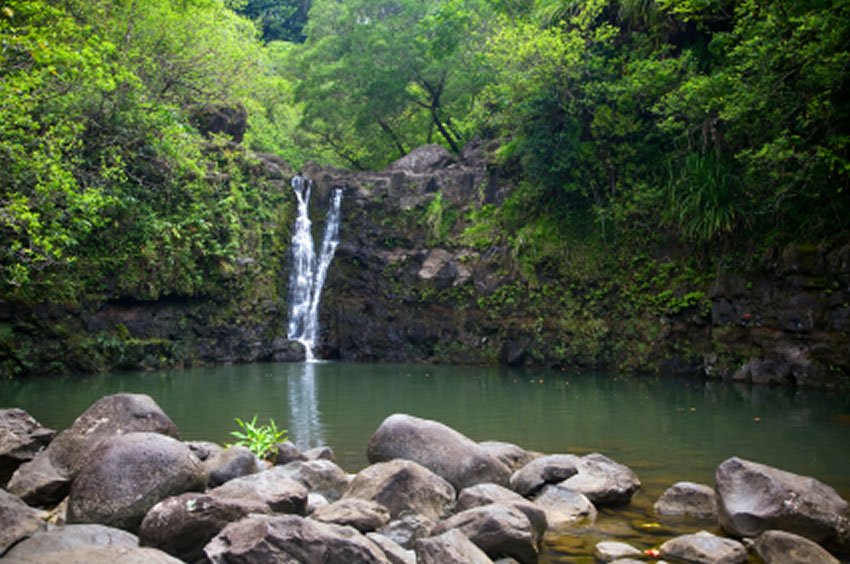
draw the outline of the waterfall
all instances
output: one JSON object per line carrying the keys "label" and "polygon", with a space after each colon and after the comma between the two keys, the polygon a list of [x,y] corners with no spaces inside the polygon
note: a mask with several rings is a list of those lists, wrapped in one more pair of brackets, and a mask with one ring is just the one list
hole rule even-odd
{"label": "waterfall", "polygon": [[297,217],[291,244],[293,262],[289,288],[289,309],[288,338],[302,343],[306,350],[306,359],[310,361],[314,360],[313,349],[317,344],[319,330],[318,319],[319,304],[325,279],[339,241],[339,228],[342,197],[342,189],[334,189],[326,218],[323,238],[318,257],[315,252],[308,209],[313,181],[300,175],[293,177],[291,184],[296,195],[298,206]]}

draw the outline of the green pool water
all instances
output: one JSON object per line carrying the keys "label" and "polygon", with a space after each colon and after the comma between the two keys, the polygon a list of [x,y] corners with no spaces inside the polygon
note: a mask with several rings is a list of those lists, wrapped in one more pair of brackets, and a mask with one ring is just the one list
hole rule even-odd
{"label": "green pool water", "polygon": [[351,473],[367,465],[365,450],[369,437],[385,417],[397,411],[440,421],[476,440],[501,440],[546,453],[585,453],[597,451],[633,468],[644,485],[629,508],[603,511],[595,525],[574,534],[548,538],[545,562],[580,562],[600,539],[620,539],[644,549],[658,544],[676,532],[700,528],[703,524],[657,522],[650,506],[666,487],[681,480],[712,484],[715,467],[726,458],[735,455],[820,479],[850,499],[850,394],[735,385],[669,377],[628,377],[604,374],[482,367],[318,363],[314,364],[261,364],[147,372],[121,372],[102,375],[0,382],[0,407],[22,407],[47,426],[62,430],[99,397],[120,391],[150,394],[179,427],[184,439],[226,442],[236,426],[233,418],[274,418],[300,447],[327,445],[333,447],[339,464]]}

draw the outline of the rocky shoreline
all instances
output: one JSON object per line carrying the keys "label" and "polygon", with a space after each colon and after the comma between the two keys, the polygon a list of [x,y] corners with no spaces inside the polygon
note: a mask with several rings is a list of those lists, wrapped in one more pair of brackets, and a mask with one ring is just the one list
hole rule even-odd
{"label": "rocky shoreline", "polygon": [[[19,563],[118,562],[292,562],[461,563],[558,561],[545,551],[551,540],[581,533],[581,527],[596,520],[597,514],[628,506],[642,483],[631,469],[599,453],[582,455],[533,453],[510,443],[474,441],[441,423],[398,413],[386,418],[366,445],[370,465],[353,476],[335,464],[330,447],[301,452],[289,442],[278,445],[275,463],[260,460],[246,447],[181,441],[177,427],[148,395],[118,394],[100,399],[58,435],[19,409],[0,409],[0,560]],[[659,538],[658,547],[639,548],[615,538],[597,543],[587,558],[607,562],[837,562],[850,556],[850,508],[832,488],[814,479],[734,457],[718,465],[714,487],[686,482],[673,484],[653,505],[657,519],[689,519],[704,531]]]}

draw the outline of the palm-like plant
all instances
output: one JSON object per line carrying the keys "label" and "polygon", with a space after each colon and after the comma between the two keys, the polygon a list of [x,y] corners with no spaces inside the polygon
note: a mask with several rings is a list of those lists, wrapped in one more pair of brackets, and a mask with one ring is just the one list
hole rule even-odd
{"label": "palm-like plant", "polygon": [[262,425],[257,423],[258,416],[255,414],[250,422],[244,421],[237,417],[235,419],[241,430],[231,432],[230,435],[238,440],[233,444],[247,447],[252,452],[259,458],[273,461],[276,456],[277,452],[275,448],[278,444],[287,440],[287,429],[278,429],[274,420],[270,418],[268,424]]}

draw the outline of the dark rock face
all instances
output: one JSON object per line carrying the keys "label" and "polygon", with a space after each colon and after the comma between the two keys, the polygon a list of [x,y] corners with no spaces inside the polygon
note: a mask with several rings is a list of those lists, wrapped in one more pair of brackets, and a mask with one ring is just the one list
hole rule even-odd
{"label": "dark rock face", "polygon": [[719,537],[705,531],[701,531],[694,534],[677,537],[664,543],[660,548],[661,554],[663,558],[677,559],[689,562],[711,564],[735,564],[747,562],[747,552],[745,547],[740,543],[731,539]]}
{"label": "dark rock face", "polygon": [[240,105],[235,106],[209,105],[194,111],[192,118],[193,125],[202,133],[208,136],[221,133],[230,136],[234,143],[241,143],[247,128],[247,119],[248,115],[246,109]]}
{"label": "dark rock face", "polygon": [[437,519],[448,512],[455,499],[455,490],[449,483],[423,466],[411,461],[398,459],[388,462],[374,464],[362,470],[351,483],[344,497],[355,497],[374,501],[389,509],[391,515],[394,519],[404,512],[418,513],[431,519]]}
{"label": "dark rock face", "polygon": [[124,435],[117,435],[103,441],[90,451],[86,461],[82,462],[78,473],[72,485],[68,505],[68,523],[98,523],[136,532],[145,515],[154,505],[163,499],[189,491],[203,490],[206,484],[206,477],[201,464],[186,445],[172,438],[154,433],[131,433]]}
{"label": "dark rock face", "polygon": [[385,507],[373,501],[356,498],[347,498],[317,509],[310,517],[321,522],[353,527],[362,533],[375,531],[387,523],[390,519],[390,513]]}
{"label": "dark rock face", "polygon": [[45,523],[40,519],[37,511],[29,507],[17,497],[5,491],[0,488],[0,557],[11,546],[17,542],[45,528]]}
{"label": "dark rock face", "polygon": [[67,493],[70,482],[76,475],[80,464],[90,460],[90,451],[105,439],[118,435],[135,432],[149,432],[179,438],[179,433],[175,425],[149,396],[142,394],[115,394],[100,399],[77,418],[70,428],[59,433],[46,449],[38,454],[32,461],[21,466],[12,477],[7,488],[30,504],[55,504]]}
{"label": "dark rock face", "polygon": [[205,548],[206,556],[214,563],[243,562],[321,562],[329,564],[388,564],[389,560],[377,545],[353,529],[319,522],[296,516],[252,516],[228,525]]}
{"label": "dark rock face", "polygon": [[286,441],[278,445],[275,461],[276,465],[284,465],[294,461],[302,461],[307,459],[305,455],[299,451],[297,447],[291,441]]}
{"label": "dark rock face", "polygon": [[666,490],[655,503],[653,507],[656,514],[672,516],[690,516],[703,519],[716,519],[717,515],[715,492],[708,486],[687,482],[679,482]]}
{"label": "dark rock face", "polygon": [[819,545],[804,537],[783,531],[771,530],[760,534],[756,539],[754,545],[755,551],[764,562],[768,564],[839,564],[839,560],[833,556]]}
{"label": "dark rock face", "polygon": [[399,458],[415,461],[445,479],[458,489],[484,482],[507,484],[511,472],[507,466],[476,443],[453,429],[436,421],[426,420],[403,414],[395,414],[385,419],[370,439],[367,454],[369,462],[381,462]]}
{"label": "dark rock face", "polygon": [[753,537],[767,530],[776,529],[798,534],[818,543],[834,544],[850,549],[850,525],[848,521],[848,504],[832,488],[813,478],[802,476],[757,463],[734,457],[723,462],[717,469],[715,486],[720,525],[731,535]]}
{"label": "dark rock face", "polygon": [[538,543],[545,530],[535,529],[526,515],[517,509],[506,505],[492,504],[463,511],[438,524],[432,532],[435,536],[451,530],[459,530],[491,558],[506,556],[512,557],[523,563],[536,563],[538,558]]}
{"label": "dark rock face", "polygon": [[306,510],[308,491],[302,484],[290,478],[288,474],[283,471],[283,467],[275,467],[265,471],[231,480],[219,487],[209,490],[210,495],[226,499],[248,500],[260,502],[266,504],[272,511],[282,513],[304,514]]}
{"label": "dark rock face", "polygon": [[0,487],[5,487],[15,470],[22,464],[29,461],[53,439],[55,431],[44,427],[23,410],[15,408],[9,409],[0,409]]}
{"label": "dark rock face", "polygon": [[270,509],[264,503],[257,501],[221,498],[202,493],[188,493],[163,500],[150,509],[141,524],[139,531],[139,540],[142,545],[158,548],[183,561],[194,562],[202,560],[204,546],[228,524],[239,520],[251,514],[269,513]]}
{"label": "dark rock face", "polygon": [[416,555],[418,564],[443,564],[451,562],[474,564],[489,564],[493,561],[477,546],[473,543],[462,533],[456,530],[451,530],[436,536],[420,539],[416,543]]}
{"label": "dark rock face", "polygon": [[139,540],[135,535],[122,530],[95,524],[71,524],[54,530],[39,532],[14,546],[5,556],[5,560],[10,562],[19,561],[38,561],[43,556],[50,553],[59,553],[84,547],[101,546],[108,546],[128,548],[135,548],[139,546]]}

